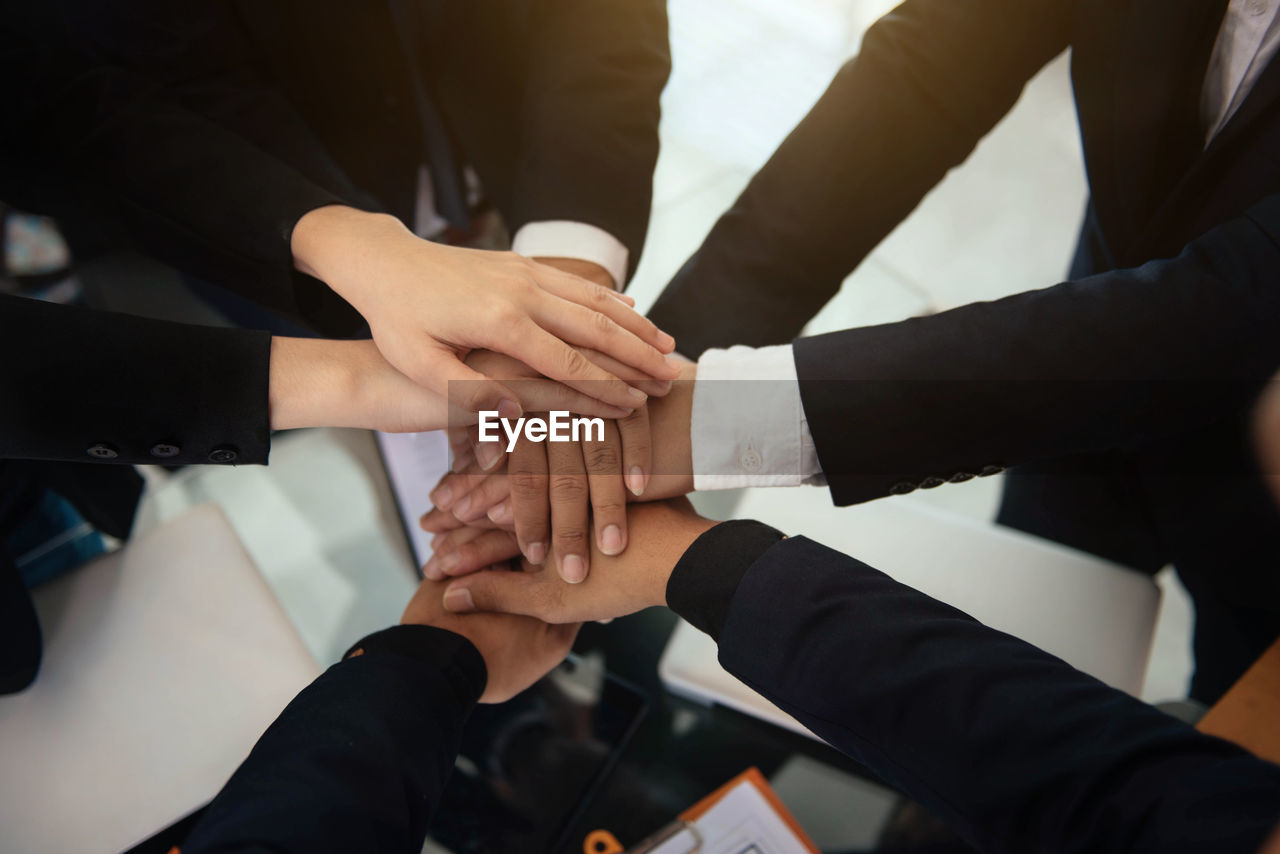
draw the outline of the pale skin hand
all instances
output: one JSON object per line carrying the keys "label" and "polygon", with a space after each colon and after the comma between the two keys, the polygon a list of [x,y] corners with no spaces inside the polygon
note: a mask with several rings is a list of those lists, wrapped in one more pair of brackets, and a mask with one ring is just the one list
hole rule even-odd
{"label": "pale skin hand", "polygon": [[444,591],[443,606],[453,612],[492,611],[530,615],[547,622],[577,624],[587,620],[601,620],[626,615],[651,606],[666,605],[666,584],[677,562],[692,543],[716,523],[697,516],[686,498],[634,505],[630,508],[631,546],[622,555],[610,556],[594,551],[591,556],[593,569],[588,579],[578,584],[568,584],[556,573],[526,564],[522,573],[494,568],[452,580]]}
{"label": "pale skin hand", "polygon": [[662,356],[674,348],[674,341],[608,289],[509,252],[493,252],[445,246],[419,239],[394,218],[334,204],[311,211],[298,220],[290,239],[296,268],[321,279],[363,315],[385,359],[416,383],[447,396],[450,381],[462,381],[452,401],[466,411],[495,410],[507,417],[518,417],[522,409],[514,394],[461,362],[472,349],[490,349],[518,358],[544,374],[607,404],[630,410],[647,400],[643,392],[585,358],[569,345],[593,348],[650,377],[669,380],[675,373]]}
{"label": "pale skin hand", "polygon": [[448,612],[442,605],[443,584],[425,580],[419,587],[402,616],[401,624],[433,626],[459,634],[476,646],[486,665],[487,679],[480,703],[502,703],[529,687],[563,660],[569,652],[579,628],[578,624],[564,623],[552,625],[530,617],[501,614],[476,614],[460,615]]}
{"label": "pale skin hand", "polygon": [[[372,340],[342,341],[272,337],[269,367],[269,411],[272,430],[308,427],[351,427],[396,432],[419,432],[442,429],[464,417],[474,421],[474,414],[451,411],[444,397],[410,380],[390,365]],[[599,404],[558,383],[544,380],[515,384],[525,405],[536,408],[559,408],[567,397],[595,406]]]}

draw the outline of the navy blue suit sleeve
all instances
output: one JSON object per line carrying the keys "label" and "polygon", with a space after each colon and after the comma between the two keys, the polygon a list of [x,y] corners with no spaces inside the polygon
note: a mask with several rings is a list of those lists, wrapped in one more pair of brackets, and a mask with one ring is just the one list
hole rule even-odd
{"label": "navy blue suit sleeve", "polygon": [[[795,341],[794,352],[806,419],[836,504],[849,504],[909,490],[935,477],[938,482],[969,477],[989,469],[1077,454],[1141,447],[1144,443],[1246,414],[1280,362],[1280,291],[1274,280],[1280,265],[1280,195],[1273,195],[1189,244],[1177,257],[898,323],[853,329]],[[1191,455],[1167,474],[1223,474],[1221,461]]]}
{"label": "navy blue suit sleeve", "polygon": [[[1222,740],[1206,736],[1024,642],[993,629],[849,557],[799,536],[767,547],[749,564],[738,555],[714,571],[719,581],[698,583],[708,594],[732,599],[719,632],[720,660],[727,670],[786,710],[814,732],[932,810],[982,851],[1123,854],[1186,852],[1255,852],[1280,818],[1280,769]],[[702,536],[699,563],[681,561],[668,588],[688,589],[694,574],[707,572],[706,557],[727,533],[716,527]]]}
{"label": "navy blue suit sleeve", "polygon": [[838,72],[825,93],[775,152],[656,301],[648,316],[675,337],[680,351],[693,359],[712,346],[786,344],[837,291],[845,277],[1007,113],[1032,75],[1068,46],[1072,17],[1079,4],[1069,0],[907,0],[877,21],[864,35],[858,55]]}
{"label": "navy blue suit sleeve", "polygon": [[483,690],[486,677],[483,659],[473,645],[455,633],[424,626],[401,626],[367,639],[366,653],[335,664],[296,697],[264,735],[209,808],[182,849],[183,854],[269,852],[319,854],[326,852],[390,852],[416,854],[422,849],[428,822],[456,758],[463,724]]}

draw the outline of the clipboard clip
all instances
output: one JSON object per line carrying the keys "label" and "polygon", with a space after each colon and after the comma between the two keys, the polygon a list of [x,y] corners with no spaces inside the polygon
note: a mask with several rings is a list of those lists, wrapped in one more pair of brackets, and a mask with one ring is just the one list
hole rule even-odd
{"label": "clipboard clip", "polygon": [[[625,850],[620,842],[610,832],[602,830],[593,831],[584,839],[583,850],[584,854],[650,854],[661,849],[663,854],[695,854],[701,849],[702,839],[696,827],[690,821],[678,820],[669,824],[631,848]],[[682,836],[687,837],[687,846],[676,841]]]}

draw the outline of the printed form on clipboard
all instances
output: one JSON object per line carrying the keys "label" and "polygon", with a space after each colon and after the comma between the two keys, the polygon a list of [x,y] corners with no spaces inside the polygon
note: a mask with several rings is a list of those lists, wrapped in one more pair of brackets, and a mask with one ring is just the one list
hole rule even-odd
{"label": "printed form on clipboard", "polygon": [[[820,854],[818,849],[799,826],[758,770],[752,767],[680,815],[680,820],[639,845],[627,850],[625,854]],[[584,849],[588,854],[611,854],[611,848],[590,846],[590,838]],[[623,852],[620,845],[612,852]]]}

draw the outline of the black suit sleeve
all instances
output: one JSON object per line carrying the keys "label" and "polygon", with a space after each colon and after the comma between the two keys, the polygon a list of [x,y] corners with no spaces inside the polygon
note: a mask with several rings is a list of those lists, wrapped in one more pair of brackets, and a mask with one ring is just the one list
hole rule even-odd
{"label": "black suit sleeve", "polygon": [[[174,266],[231,289],[264,306],[290,315],[306,315],[318,286],[293,270],[290,240],[295,223],[308,211],[331,203],[355,204],[340,174],[307,136],[300,119],[265,87],[258,86],[231,65],[240,55],[219,4],[203,3],[181,7],[149,4],[162,21],[147,20],[144,10],[58,0],[47,4],[16,4],[0,27],[0,71],[24,84],[14,89],[7,117],[14,131],[0,141],[0,187],[9,199],[57,215],[93,213],[95,219],[121,231],[141,249]],[[293,159],[287,163],[260,146],[268,138]],[[261,125],[260,140],[240,132]]]}
{"label": "black suit sleeve", "polygon": [[629,270],[633,273],[643,248],[652,198],[652,177],[658,153],[659,98],[670,71],[666,8],[661,0],[625,0],[603,3],[592,0],[548,0],[532,4],[528,74],[522,107],[523,138],[509,226],[513,233],[529,221],[570,220],[592,224],[609,232],[629,248]]}
{"label": "black suit sleeve", "polygon": [[1014,104],[1027,79],[1068,45],[1072,3],[1064,0],[907,0],[867,30],[858,56],[842,68],[819,101],[763,167],[656,302],[649,317],[675,337],[679,351],[695,359],[704,349],[741,344],[756,346],[788,342],[835,292],[848,273],[911,211],[948,170],[962,162],[979,141]]}
{"label": "black suit sleeve", "polygon": [[357,645],[365,652],[332,666],[289,704],[214,800],[181,850],[185,854],[216,852],[320,854],[324,852],[390,852],[416,854],[422,849],[427,825],[457,756],[463,724],[485,687],[484,659],[470,642],[451,632],[427,626],[399,626],[374,635]]}
{"label": "black suit sleeve", "polygon": [[702,601],[702,613],[724,613],[703,627],[717,637],[723,666],[829,742],[935,812],[981,851],[1099,854],[1173,854],[1209,851],[1254,854],[1280,817],[1280,768],[1221,740],[1204,735],[1022,641],[989,628],[847,556],[800,537],[782,541],[762,525],[754,561],[741,554],[742,530],[718,526],[705,533],[677,566],[668,585],[668,601],[686,601],[691,586],[702,599],[721,597],[721,606]]}
{"label": "black suit sleeve", "polygon": [[52,304],[0,294],[0,458],[84,462],[189,464],[206,463],[266,463],[270,438],[268,404],[271,336],[265,332],[192,326]]}
{"label": "black suit sleeve", "polygon": [[[1223,224],[1191,243],[1178,257],[912,320],[797,340],[794,349],[804,411],[836,503],[849,504],[915,488],[929,479],[962,479],[987,469],[1074,454],[1135,447],[1157,436],[1189,430],[1245,413],[1280,362],[1280,289],[1275,286],[1275,271],[1280,268],[1280,196],[1270,196],[1239,219]],[[1206,473],[1219,463],[1186,455],[1169,474]]]}

